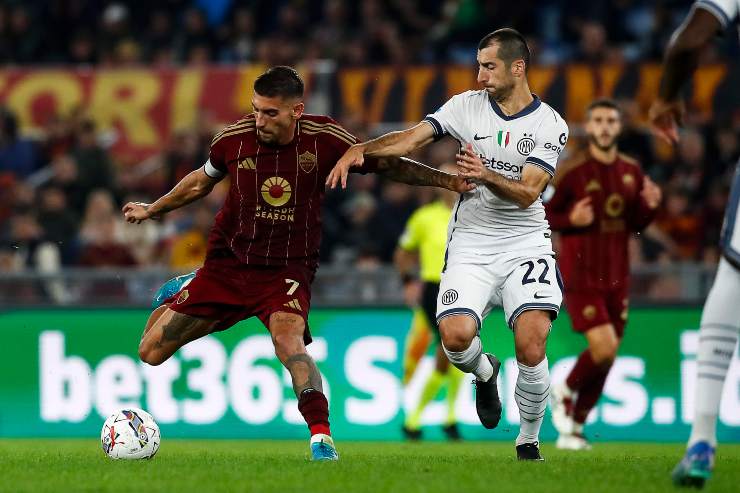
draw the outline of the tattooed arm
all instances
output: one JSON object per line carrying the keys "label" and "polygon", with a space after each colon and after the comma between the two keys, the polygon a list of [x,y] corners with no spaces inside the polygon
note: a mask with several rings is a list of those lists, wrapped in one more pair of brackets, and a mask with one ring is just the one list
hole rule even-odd
{"label": "tattooed arm", "polygon": [[211,192],[213,188],[221,179],[209,176],[202,167],[185,176],[172,190],[151,204],[136,202],[129,202],[122,208],[126,221],[139,223],[147,219],[155,219],[163,214],[181,207],[201,198]]}
{"label": "tattooed arm", "polygon": [[[363,164],[365,156],[378,158],[399,157],[407,154],[434,141],[434,130],[428,122],[423,121],[406,130],[391,132],[366,142],[352,145],[340,159],[327,177],[326,184],[333,189],[339,182],[345,188],[350,167],[358,167]],[[390,161],[393,165],[396,161]]]}
{"label": "tattooed arm", "polygon": [[465,179],[459,176],[443,172],[408,158],[386,157],[378,159],[378,164],[377,173],[391,180],[411,185],[428,186],[433,186],[448,189],[460,193],[466,192],[474,189],[475,185],[466,181]]}

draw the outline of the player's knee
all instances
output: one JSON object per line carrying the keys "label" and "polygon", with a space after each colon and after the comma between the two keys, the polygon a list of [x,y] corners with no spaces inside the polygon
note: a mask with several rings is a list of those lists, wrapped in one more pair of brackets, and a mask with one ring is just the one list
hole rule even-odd
{"label": "player's knee", "polygon": [[474,326],[468,327],[460,321],[467,321],[465,317],[459,320],[460,317],[448,317],[441,320],[439,324],[440,335],[445,349],[454,352],[460,352],[466,350],[469,346],[476,333]]}
{"label": "player's knee", "polygon": [[138,353],[140,358],[142,362],[146,363],[152,366],[157,366],[163,363],[166,359],[163,354],[152,347],[142,342],[139,347]]}
{"label": "player's knee", "polygon": [[463,331],[457,330],[453,327],[452,327],[445,331],[441,331],[443,345],[448,351],[457,352],[461,352],[465,350],[470,346],[471,338],[466,335]]}
{"label": "player's knee", "polygon": [[606,367],[611,366],[616,358],[618,347],[618,340],[607,340],[591,349],[591,356],[595,364],[599,366]]}
{"label": "player's knee", "polygon": [[302,336],[295,333],[287,332],[280,332],[282,333],[273,334],[272,338],[276,354],[280,358],[288,357],[301,352],[305,352]]}
{"label": "player's knee", "polygon": [[533,367],[537,365],[545,359],[545,345],[531,345],[527,347],[516,347],[516,353],[517,361],[527,366]]}

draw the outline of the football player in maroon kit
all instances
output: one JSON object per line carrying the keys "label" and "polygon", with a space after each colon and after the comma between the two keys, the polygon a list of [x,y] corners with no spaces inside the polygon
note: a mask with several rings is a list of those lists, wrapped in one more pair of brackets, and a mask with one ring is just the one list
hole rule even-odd
{"label": "football player in maroon kit", "polygon": [[557,443],[558,449],[587,450],[590,446],[583,433],[583,426],[590,411],[599,399],[609,371],[615,359],[627,319],[629,274],[628,241],[631,234],[642,230],[652,221],[661,199],[660,188],[643,173],[638,163],[618,152],[617,140],[621,131],[621,114],[616,104],[609,100],[596,100],[588,106],[585,128],[588,138],[588,149],[559,166],[553,181],[555,192],[545,208],[551,229],[562,233],[559,261],[565,285],[565,302],[574,330],[585,335],[589,347],[580,354],[565,383],[553,386],[551,397],[553,424],[560,434]]}
{"label": "football player in maroon kit", "polygon": [[[125,219],[132,223],[154,218],[206,196],[227,173],[231,179],[229,192],[211,230],[205,263],[196,273],[176,278],[166,283],[155,298],[156,307],[148,321],[139,346],[140,359],[151,365],[160,365],[185,344],[215,331],[225,330],[241,320],[257,316],[270,332],[277,357],[290,373],[299,408],[310,429],[313,460],[336,460],[338,456],[330,434],[328,403],[322,389],[321,374],[304,346],[312,341],[307,323],[311,294],[310,288],[317,267],[321,230],[321,211],[326,177],[336,162],[357,139],[329,117],[304,114],[303,82],[296,71],[288,66],[272,67],[254,81],[253,112],[216,134],[210,146],[210,155],[204,166],[190,173],[168,193],[153,203],[128,203],[123,208]],[[462,192],[474,187],[460,177],[444,173],[407,159],[386,159],[367,163],[359,172],[378,172],[393,180],[411,184],[438,186]]]}

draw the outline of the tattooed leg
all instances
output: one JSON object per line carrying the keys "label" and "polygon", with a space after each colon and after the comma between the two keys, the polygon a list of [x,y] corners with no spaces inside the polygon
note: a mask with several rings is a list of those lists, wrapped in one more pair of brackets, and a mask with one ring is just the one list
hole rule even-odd
{"label": "tattooed leg", "polygon": [[316,365],[311,356],[307,354],[303,339],[303,335],[305,328],[305,322],[299,315],[281,312],[276,312],[270,316],[269,326],[275,348],[276,355],[291,374],[293,386],[296,396],[300,395],[308,387],[323,392],[321,376]]}
{"label": "tattooed leg", "polygon": [[139,346],[139,353],[141,360],[151,365],[158,365],[164,362],[181,347],[189,342],[209,334],[216,321],[198,318],[176,312],[168,308],[159,317],[153,325],[145,331]]}
{"label": "tattooed leg", "polygon": [[323,392],[321,376],[317,367],[310,355],[304,353],[302,354],[296,354],[288,358],[284,364],[291,374],[294,392],[298,397],[306,389],[311,388]]}

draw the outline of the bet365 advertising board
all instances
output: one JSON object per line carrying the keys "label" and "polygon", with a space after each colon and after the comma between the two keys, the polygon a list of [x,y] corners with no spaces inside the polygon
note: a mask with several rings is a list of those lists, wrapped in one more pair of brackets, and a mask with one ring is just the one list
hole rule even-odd
{"label": "bet365 advertising board", "polygon": [[[254,438],[305,438],[308,430],[297,410],[289,376],[276,359],[268,332],[256,319],[243,322],[228,330],[188,344],[162,366],[152,367],[137,360],[137,344],[149,312],[142,310],[62,310],[11,311],[0,314],[0,437],[96,436],[105,417],[116,408],[131,405],[147,409],[160,424],[163,437]],[[403,347],[412,314],[404,309],[315,309],[310,320],[314,341],[308,349],[317,362],[330,401],[332,432],[342,440],[398,440],[405,410],[412,408],[433,365],[431,355],[423,359],[406,393],[401,382]],[[623,347],[606,384],[604,396],[591,416],[590,436],[596,440],[684,441],[691,421],[700,311],[696,309],[632,309]],[[513,352],[513,339],[499,312],[490,314],[482,332],[485,349],[498,355],[504,363],[499,379],[505,414],[497,430],[486,430],[477,422],[472,385],[463,384],[455,406],[465,439],[514,440],[518,426],[518,411],[512,395],[517,372]],[[571,330],[565,313],[555,322],[547,348],[553,381],[562,381],[586,342]],[[740,364],[736,353],[724,389],[718,430],[720,441],[740,441]],[[441,439],[440,426],[446,415],[444,390],[424,413],[425,437]],[[547,415],[541,438],[548,441],[556,436]]]}

